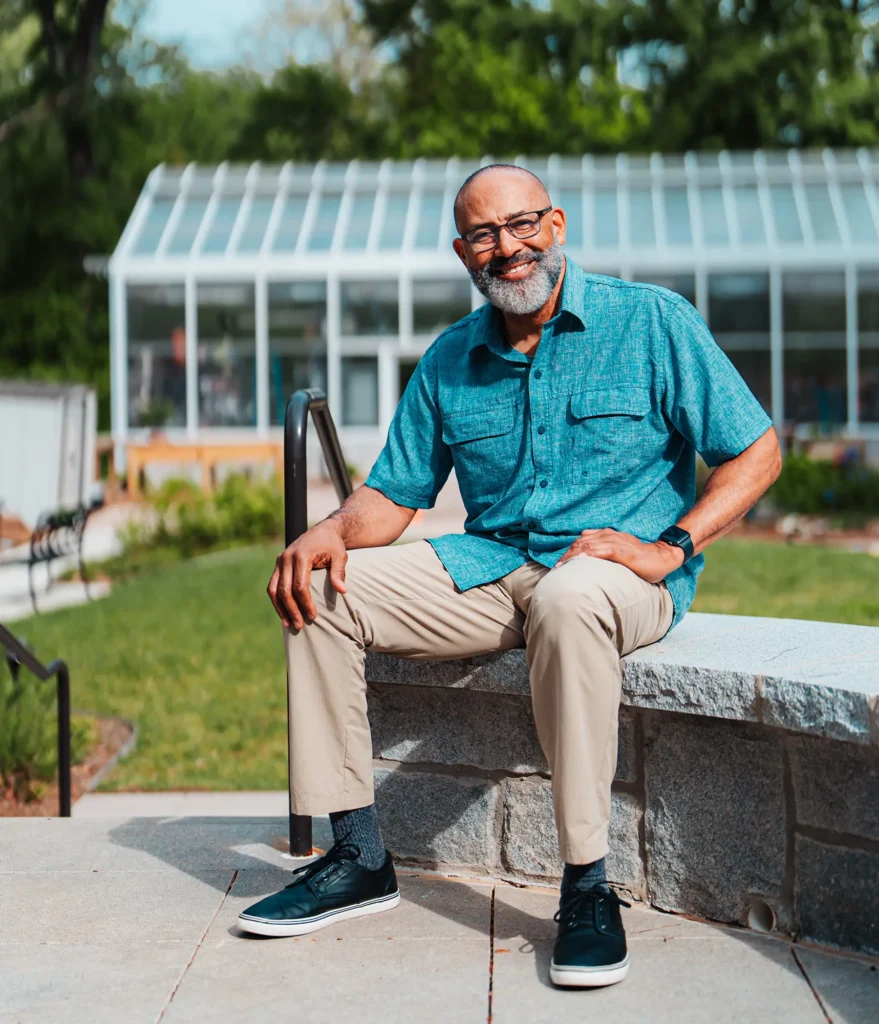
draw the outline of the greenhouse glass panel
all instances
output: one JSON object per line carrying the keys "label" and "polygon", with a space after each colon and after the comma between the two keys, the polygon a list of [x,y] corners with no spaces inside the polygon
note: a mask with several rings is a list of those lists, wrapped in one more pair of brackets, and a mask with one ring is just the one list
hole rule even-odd
{"label": "greenhouse glass panel", "polygon": [[770,185],[771,202],[777,238],[779,242],[788,243],[802,242],[803,236],[793,191],[792,185]]}
{"label": "greenhouse glass panel", "polygon": [[415,237],[415,249],[436,249],[439,244],[444,197],[444,193],[440,190],[426,190],[422,193]]}
{"label": "greenhouse glass panel", "polygon": [[847,184],[840,187],[851,238],[853,242],[877,242],[877,232],[863,184]]}
{"label": "greenhouse glass panel", "polygon": [[272,252],[291,252],[296,248],[305,214],[307,203],[307,196],[297,194],[288,196],[284,204],[277,230],[272,245]]}
{"label": "greenhouse glass panel", "polygon": [[402,247],[405,226],[410,196],[410,192],[392,191],[387,194],[385,211],[379,244],[379,248],[386,250],[394,250]]}
{"label": "greenhouse glass panel", "polygon": [[564,209],[567,218],[566,225],[566,244],[572,248],[582,248],[584,236],[583,226],[584,222],[584,212],[582,192],[580,189],[562,189],[559,194],[559,205]]}
{"label": "greenhouse glass panel", "polygon": [[766,235],[762,211],[757,186],[738,186],[734,190],[736,214],[738,225],[740,243],[744,245],[765,245]]}
{"label": "greenhouse glass panel", "polygon": [[378,426],[378,360],[373,357],[343,357],[341,361],[342,393],[342,426]]}
{"label": "greenhouse glass panel", "polygon": [[710,275],[708,281],[708,324],[713,336],[767,412],[771,411],[770,303],[768,273],[728,273]]}
{"label": "greenhouse glass panel", "polygon": [[667,187],[663,189],[667,241],[670,246],[692,246],[692,235],[688,195],[685,187]]}
{"label": "greenhouse glass panel", "polygon": [[655,245],[655,231],[651,190],[647,189],[632,189],[629,194],[629,230],[631,245]]}
{"label": "greenhouse glass panel", "polygon": [[810,184],[805,187],[807,202],[815,240],[821,242],[840,242],[840,235],[827,184]]}
{"label": "greenhouse glass panel", "polygon": [[150,285],[128,285],[126,289],[128,334],[128,408],[129,422],[132,427],[186,426],[186,371],[185,297],[183,284],[154,284]]}
{"label": "greenhouse glass panel", "polygon": [[846,357],[846,325],[844,273],[827,270],[812,272],[785,272],[782,277],[783,299],[785,414],[786,421],[818,423],[824,429],[847,422]]}
{"label": "greenhouse glass panel", "polygon": [[250,283],[199,283],[196,290],[198,307],[198,377],[199,427],[254,426],[256,421],[254,285]]}
{"label": "greenhouse glass panel", "polygon": [[635,281],[658,285],[669,289],[687,299],[691,304],[695,304],[695,277],[692,273],[669,274],[646,273],[642,275],[636,271],[633,277]]}
{"label": "greenhouse glass panel", "polygon": [[341,334],[347,336],[397,336],[399,327],[398,288],[396,279],[375,281],[341,282]]}
{"label": "greenhouse glass panel", "polygon": [[191,249],[208,204],[208,199],[195,199],[191,198],[186,200],[170,240],[167,251],[171,255],[187,255]]}
{"label": "greenhouse glass panel", "polygon": [[321,196],[316,217],[308,241],[308,249],[312,251],[326,251],[331,248],[341,202],[341,193],[329,193]]}
{"label": "greenhouse glass panel", "polygon": [[283,425],[287,401],[292,393],[301,388],[317,387],[326,391],[327,371],[326,342],[326,283],[322,281],[308,282],[276,282],[268,284],[268,326],[269,342],[270,422],[274,425]]}
{"label": "greenhouse glass panel", "polygon": [[862,423],[879,424],[879,269],[858,269],[858,315],[859,337],[858,368],[859,390],[858,398],[859,418]]}
{"label": "greenhouse glass panel", "polygon": [[595,246],[599,248],[617,248],[619,244],[619,237],[617,191],[613,189],[597,189],[594,194],[594,216]]}
{"label": "greenhouse glass panel", "polygon": [[471,287],[468,278],[455,280],[413,280],[413,330],[415,334],[436,335],[471,312]]}
{"label": "greenhouse glass panel", "polygon": [[255,253],[260,251],[274,204],[274,200],[264,196],[257,196],[252,199],[246,222],[238,240],[237,251],[243,253]]}
{"label": "greenhouse glass panel", "polygon": [[707,187],[699,190],[704,240],[705,244],[711,246],[725,246],[729,244],[729,233],[722,190],[720,187]]}
{"label": "greenhouse glass panel", "polygon": [[358,192],[353,196],[349,221],[344,244],[344,249],[362,251],[367,247],[375,202],[375,192]]}
{"label": "greenhouse glass panel", "polygon": [[171,214],[175,202],[171,199],[157,198],[151,201],[134,247],[134,253],[138,255],[151,255],[155,253]]}
{"label": "greenhouse glass panel", "polygon": [[222,197],[217,204],[212,222],[202,243],[202,252],[208,254],[215,254],[224,253],[228,244],[241,204],[241,197]]}

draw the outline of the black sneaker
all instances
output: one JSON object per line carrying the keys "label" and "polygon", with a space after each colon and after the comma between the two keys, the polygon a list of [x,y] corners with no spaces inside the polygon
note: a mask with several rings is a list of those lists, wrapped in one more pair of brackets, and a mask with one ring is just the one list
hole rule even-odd
{"label": "black sneaker", "polygon": [[550,967],[550,978],[555,985],[567,987],[597,987],[611,985],[623,980],[629,970],[629,960],[620,907],[631,905],[620,899],[615,892],[597,886],[586,891],[574,891],[563,896],[561,906],[553,919],[560,924]]}
{"label": "black sneaker", "polygon": [[400,903],[400,896],[391,855],[387,850],[385,862],[379,870],[368,870],[355,863],[360,851],[354,846],[334,846],[326,855],[293,871],[294,881],[279,892],[265,898],[238,915],[239,927],[254,934],[277,937],[301,935],[318,930],[334,922],[376,913],[394,908]]}

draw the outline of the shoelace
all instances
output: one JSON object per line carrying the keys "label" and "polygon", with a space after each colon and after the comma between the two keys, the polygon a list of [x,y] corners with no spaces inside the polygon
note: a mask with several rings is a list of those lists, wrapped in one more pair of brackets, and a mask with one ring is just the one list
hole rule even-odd
{"label": "shoelace", "polygon": [[632,905],[621,898],[612,888],[608,891],[597,886],[587,890],[575,890],[560,907],[553,917],[554,922],[572,925],[587,902],[591,903],[598,899],[604,899],[620,906],[628,907]]}
{"label": "shoelace", "polygon": [[360,854],[359,848],[353,844],[336,844],[328,852],[316,860],[295,869],[292,873],[294,880],[284,888],[292,888],[297,885],[305,878],[314,878],[344,861],[355,861]]}

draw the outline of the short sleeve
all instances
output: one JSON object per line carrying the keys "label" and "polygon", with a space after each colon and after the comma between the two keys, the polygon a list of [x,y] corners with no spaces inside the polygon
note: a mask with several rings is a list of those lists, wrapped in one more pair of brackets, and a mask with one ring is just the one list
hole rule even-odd
{"label": "short sleeve", "polygon": [[663,402],[664,412],[677,429],[694,447],[709,466],[714,467],[740,454],[772,426],[772,421],[714,338],[701,315],[688,301],[682,299],[666,322],[665,388]]}
{"label": "short sleeve", "polygon": [[384,447],[365,481],[366,486],[379,490],[394,503],[408,508],[432,508],[452,468],[451,451],[442,439],[441,418],[436,398],[435,350],[431,347],[418,363],[396,409]]}

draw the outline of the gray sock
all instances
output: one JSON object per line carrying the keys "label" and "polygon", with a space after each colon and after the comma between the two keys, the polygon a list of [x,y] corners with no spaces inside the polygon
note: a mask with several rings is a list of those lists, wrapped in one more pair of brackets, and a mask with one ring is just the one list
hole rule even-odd
{"label": "gray sock", "polygon": [[596,886],[602,886],[605,890],[609,890],[606,878],[605,857],[589,864],[581,865],[565,864],[561,887],[562,898],[574,890],[585,891]]}
{"label": "gray sock", "polygon": [[378,821],[375,803],[366,807],[345,811],[329,813],[334,839],[336,845],[350,844],[356,846],[360,852],[356,862],[367,870],[378,870],[384,864],[386,853]]}

